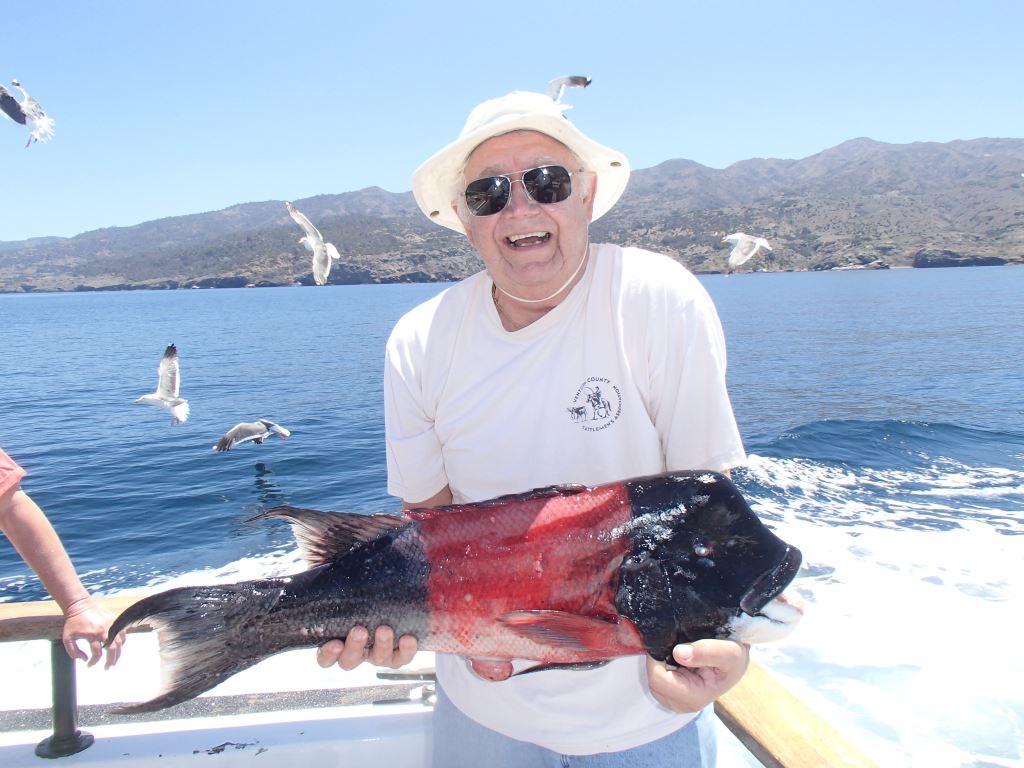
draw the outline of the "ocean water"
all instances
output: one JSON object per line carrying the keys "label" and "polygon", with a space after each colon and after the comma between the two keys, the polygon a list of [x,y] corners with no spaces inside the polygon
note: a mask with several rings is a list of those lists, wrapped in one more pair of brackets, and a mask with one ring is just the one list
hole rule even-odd
{"label": "ocean water", "polygon": [[[882,766],[1007,766],[1024,764],[1024,668],[1016,642],[1024,598],[1024,268],[997,268],[703,276],[718,306],[729,344],[729,386],[750,459],[734,476],[759,515],[806,556],[795,586],[808,603],[808,616],[790,639],[755,649],[755,657]],[[246,521],[277,503],[372,513],[396,508],[385,489],[381,379],[383,345],[392,324],[403,312],[442,289],[442,284],[75,294],[0,295],[0,444],[31,472],[23,485],[47,511],[89,588],[108,595],[171,583],[227,581],[293,571],[299,564],[286,525]],[[178,344],[183,390],[193,409],[189,422],[171,428],[166,411],[130,402],[154,387],[159,356],[169,341]],[[218,454],[210,446],[234,422],[268,416],[292,430],[293,438]],[[42,599],[46,593],[10,547],[0,545],[0,601]],[[8,675],[15,657],[0,644],[0,667]]]}

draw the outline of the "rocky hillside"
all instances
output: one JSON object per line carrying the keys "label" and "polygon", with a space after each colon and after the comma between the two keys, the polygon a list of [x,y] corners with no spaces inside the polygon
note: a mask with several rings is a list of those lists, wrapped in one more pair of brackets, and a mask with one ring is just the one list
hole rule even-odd
{"label": "rocky hillside", "polygon": [[[769,238],[774,250],[768,257],[752,260],[742,269],[799,270],[901,266],[1024,263],[1024,139],[995,139],[899,145],[856,139],[802,160],[752,159],[718,170],[680,159],[634,172],[625,195],[612,212],[593,225],[591,239],[646,247],[670,254],[697,272],[723,271],[728,250],[720,238],[736,230]],[[72,238],[44,238],[0,244],[0,292],[34,291],[312,284],[309,260],[298,240],[301,234],[280,201],[240,204],[223,210],[88,232]],[[430,223],[419,213],[410,193],[396,194],[370,187],[361,191],[294,201],[343,255],[330,274],[331,283],[450,281],[468,275],[482,266],[462,237]]]}

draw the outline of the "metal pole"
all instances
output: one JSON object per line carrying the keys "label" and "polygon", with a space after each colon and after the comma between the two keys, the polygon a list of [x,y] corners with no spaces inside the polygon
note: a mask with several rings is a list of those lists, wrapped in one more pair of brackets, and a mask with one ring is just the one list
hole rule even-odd
{"label": "metal pole", "polygon": [[89,747],[94,741],[94,735],[77,729],[77,699],[75,662],[67,653],[61,640],[51,640],[52,707],[53,734],[38,744],[35,750],[37,756],[45,758],[56,758],[75,754]]}

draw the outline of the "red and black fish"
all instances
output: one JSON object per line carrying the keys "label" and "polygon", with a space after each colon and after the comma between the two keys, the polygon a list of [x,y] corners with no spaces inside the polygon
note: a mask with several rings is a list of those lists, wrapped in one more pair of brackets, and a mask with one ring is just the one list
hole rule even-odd
{"label": "red and black fish", "polygon": [[781,595],[800,567],[801,555],[763,525],[728,478],[712,472],[677,472],[592,487],[556,486],[471,504],[408,511],[405,516],[334,513],[280,506],[258,517],[288,519],[312,569],[291,576],[214,586],[177,588],[145,598],[124,611],[110,628],[110,637],[135,624],[148,623],[159,631],[165,683],[162,693],[148,702],[122,707],[121,712],[154,711],[188,700],[274,653],[345,637],[351,626],[392,626],[396,636],[414,634],[421,649],[489,659],[530,659],[544,666],[579,665],[643,652],[664,661],[676,643],[723,637],[750,643],[779,638],[792,629],[802,612]]}

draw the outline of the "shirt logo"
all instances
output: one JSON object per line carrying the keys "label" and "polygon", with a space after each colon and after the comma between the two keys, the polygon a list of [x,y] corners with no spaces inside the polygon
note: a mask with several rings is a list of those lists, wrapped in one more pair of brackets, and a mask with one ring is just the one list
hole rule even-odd
{"label": "shirt logo", "polygon": [[606,378],[600,377],[590,377],[581,384],[567,409],[568,415],[572,422],[579,425],[584,431],[597,431],[607,428],[621,416],[622,400],[619,388]]}

